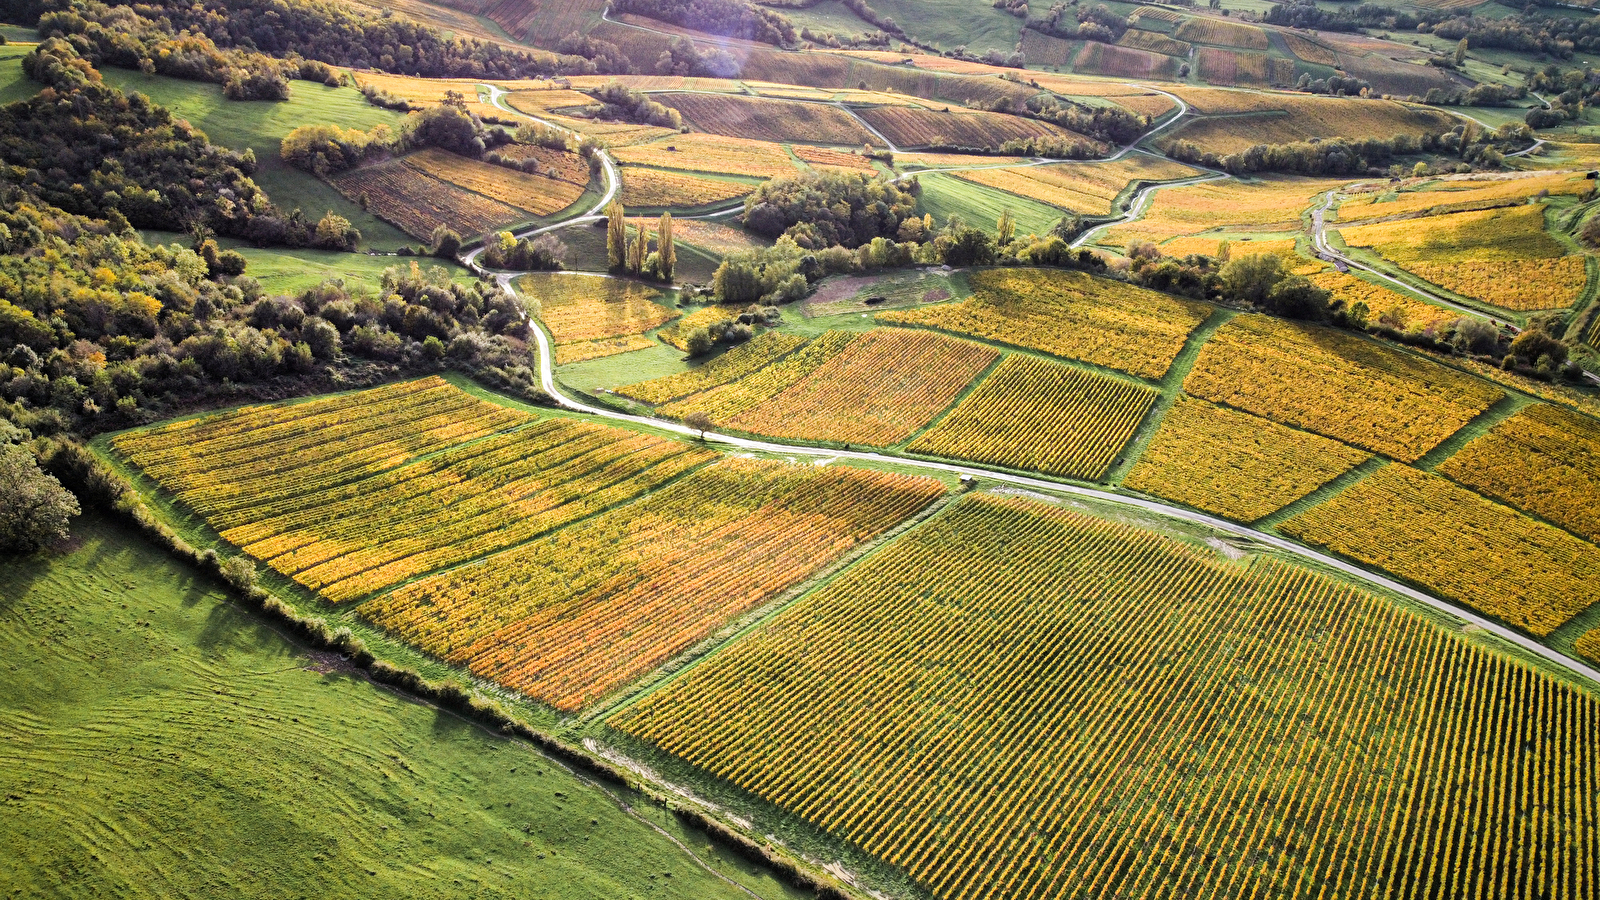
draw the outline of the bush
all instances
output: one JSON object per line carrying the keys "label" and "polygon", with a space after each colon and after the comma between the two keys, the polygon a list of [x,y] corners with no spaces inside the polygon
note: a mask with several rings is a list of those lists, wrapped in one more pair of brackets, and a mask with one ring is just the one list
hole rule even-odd
{"label": "bush", "polygon": [[35,550],[68,535],[68,521],[81,510],[76,498],[62,486],[59,480],[41,470],[33,454],[18,443],[0,443],[0,549],[25,552]]}

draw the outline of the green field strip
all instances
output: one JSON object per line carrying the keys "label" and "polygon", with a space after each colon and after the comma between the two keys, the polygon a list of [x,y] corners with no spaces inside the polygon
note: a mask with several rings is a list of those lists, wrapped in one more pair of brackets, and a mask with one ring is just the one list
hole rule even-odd
{"label": "green field strip", "polygon": [[1470,420],[1459,430],[1431,449],[1412,464],[1416,468],[1430,472],[1473,440],[1491,430],[1526,407],[1534,404],[1534,399],[1515,393],[1506,393],[1502,398]]}
{"label": "green field strip", "polygon": [[1278,525],[1330,499],[1389,464],[1389,460],[1379,456],[1370,456],[1368,459],[1327,483],[1317,490],[1250,524],[1255,530],[1281,534],[1277,529]]}
{"label": "green field strip", "polygon": [[1105,483],[1119,488],[1129,472],[1142,456],[1157,433],[1167,413],[1182,394],[1182,386],[1196,362],[1203,347],[1222,326],[1240,313],[1236,310],[1218,307],[1188,335],[1183,346],[1160,381],[1153,382],[1160,390],[1156,401],[1106,476]]}

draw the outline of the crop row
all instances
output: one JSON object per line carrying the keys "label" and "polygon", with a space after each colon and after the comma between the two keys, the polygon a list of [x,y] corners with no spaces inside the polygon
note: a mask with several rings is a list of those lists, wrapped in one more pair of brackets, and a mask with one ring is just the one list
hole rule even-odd
{"label": "crop row", "polygon": [[740,379],[682,399],[661,407],[661,413],[679,418],[695,412],[701,412],[720,422],[727,422],[767,401],[809,375],[844,350],[857,335],[851,332],[831,331],[814,339],[784,358]]}
{"label": "crop row", "polygon": [[1205,344],[1183,387],[1188,393],[1314,432],[1403,461],[1414,461],[1504,396],[1498,388],[1437,363],[1360,338],[1326,329],[1298,325],[1258,315],[1241,315],[1222,328]]}
{"label": "crop row", "polygon": [[1343,200],[1338,207],[1338,218],[1343,222],[1424,212],[1443,214],[1504,206],[1522,205],[1538,194],[1583,194],[1592,184],[1581,174],[1563,172],[1529,175],[1524,173],[1514,177],[1477,177],[1429,180],[1403,191],[1371,190]]}
{"label": "crop row", "polygon": [[726,424],[746,431],[783,438],[884,446],[909,438],[942,411],[998,356],[997,351],[981,345],[921,330],[875,329],[850,341],[841,351],[767,400],[729,419]]}
{"label": "crop row", "polygon": [[945,112],[907,107],[882,107],[859,108],[857,115],[900,147],[951,146],[996,149],[1009,140],[1039,137],[1074,137],[1073,133],[1039,121],[993,112]]}
{"label": "crop row", "polygon": [[1595,890],[1600,749],[1589,737],[1600,724],[1596,698],[1449,633],[1392,604],[1302,569],[1264,560],[1241,566],[1182,542],[1024,499],[971,496],[610,722],[902,869],[936,898],[1177,897],[1585,897]]}
{"label": "crop row", "polygon": [[1384,324],[1401,331],[1436,329],[1460,317],[1460,312],[1423,302],[1345,272],[1330,270],[1310,276],[1310,280],[1317,286],[1329,291],[1335,300],[1342,301],[1347,309],[1353,309],[1358,302],[1367,306],[1369,321]]}
{"label": "crop row", "polygon": [[1085,274],[1051,269],[998,269],[972,274],[973,295],[961,303],[882,313],[880,321],[932,327],[1085,361],[1159,380],[1166,373],[1190,333],[1211,313],[1209,306],[1181,300],[1160,293]]}
{"label": "crop row", "polygon": [[855,171],[874,171],[871,161],[857,152],[843,151],[801,144],[797,144],[792,149],[796,156],[811,166],[825,168],[839,168]]}
{"label": "crop row", "polygon": [[435,148],[429,148],[404,157],[406,164],[427,175],[511,205],[539,216],[550,215],[567,208],[577,201],[584,191],[586,184],[524,172],[467,158]]}
{"label": "crop row", "polygon": [[530,217],[527,212],[443,181],[407,164],[404,158],[341,173],[328,179],[333,186],[352,201],[363,203],[372,213],[420,239],[428,239],[437,227],[445,225],[463,234],[479,234],[496,230]]}
{"label": "crop row", "polygon": [[1253,25],[1236,23],[1210,17],[1192,17],[1183,22],[1176,30],[1175,35],[1180,39],[1192,42],[1228,46],[1254,50],[1267,50],[1269,43],[1265,31]]}
{"label": "crop row", "polygon": [[618,388],[617,393],[651,404],[661,404],[741,379],[807,343],[805,338],[782,332],[769,331],[709,362],[681,373]]}
{"label": "crop row", "polygon": [[426,649],[562,710],[575,710],[632,681],[811,576],[862,542],[870,540],[934,500],[944,490],[938,481],[841,467],[820,468],[754,460],[724,460],[640,501],[473,565],[410,584],[360,607],[362,615]]}
{"label": "crop row", "polygon": [[1339,65],[1337,52],[1327,45],[1295,33],[1283,30],[1282,35],[1288,48],[1295,56],[1304,61],[1320,65],[1335,67]]}
{"label": "crop row", "polygon": [[1251,523],[1309,494],[1365,460],[1369,455],[1339,442],[1185,395],[1165,416],[1158,433],[1124,481],[1124,486],[1243,522]]}
{"label": "crop row", "polygon": [[660,292],[634,282],[572,274],[530,274],[519,280],[518,289],[524,295],[538,301],[538,316],[549,330],[558,350],[564,345],[643,334],[677,317],[677,312],[654,301],[661,296]]}
{"label": "crop row", "polygon": [[1130,78],[1142,78],[1169,79],[1175,78],[1181,62],[1174,57],[1131,48],[1115,46],[1093,41],[1083,43],[1072,63],[1073,70],[1078,73]]}
{"label": "crop row", "polygon": [[794,175],[799,170],[778,144],[723,136],[691,133],[672,135],[650,143],[620,147],[612,151],[619,163],[720,174],[732,172],[760,178],[773,178]]}
{"label": "crop row", "polygon": [[1543,636],[1600,600],[1600,548],[1473,493],[1445,478],[1393,463],[1323,503],[1280,525],[1282,532],[1390,572],[1446,597]]}
{"label": "crop row", "polygon": [[777,142],[803,142],[852,146],[883,143],[868,132],[849,112],[838,107],[821,103],[776,99],[761,99],[738,95],[684,94],[655,95],[656,99],[677,110],[698,130],[725,136]]}
{"label": "crop row", "polygon": [[1156,400],[1156,390],[1055,362],[1017,354],[1010,356],[945,418],[907,447],[911,451],[1089,480],[1102,479]]}
{"label": "crop row", "polygon": [[627,165],[622,171],[623,179],[622,202],[628,207],[694,207],[732,200],[749,194],[755,186],[749,183]]}
{"label": "crop row", "polygon": [[1159,54],[1187,59],[1193,46],[1185,41],[1177,40],[1157,32],[1130,29],[1116,42],[1121,46],[1142,50]]}
{"label": "crop row", "polygon": [[1600,539],[1600,426],[1595,419],[1553,405],[1540,404],[1527,408],[1467,445],[1437,468],[1439,472],[1475,490],[1551,521],[1593,541]]}
{"label": "crop row", "polygon": [[1199,174],[1196,170],[1172,161],[1135,154],[1120,161],[1088,164],[1030,166],[1014,168],[980,168],[957,173],[958,178],[1087,215],[1103,216],[1111,212],[1113,200],[1134,180],[1157,181],[1174,180]]}

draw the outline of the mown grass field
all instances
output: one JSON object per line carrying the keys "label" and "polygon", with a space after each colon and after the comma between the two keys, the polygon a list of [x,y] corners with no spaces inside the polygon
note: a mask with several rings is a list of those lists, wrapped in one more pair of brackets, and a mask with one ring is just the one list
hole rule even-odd
{"label": "mown grass field", "polygon": [[[750,897],[702,868],[664,836],[624,812],[612,798],[525,745],[505,740],[447,714],[377,688],[327,655],[311,655],[226,600],[219,587],[120,524],[96,515],[77,519],[71,548],[58,555],[0,559],[0,645],[8,685],[0,704],[0,843],[0,894],[39,897],[527,897]],[[698,849],[706,861],[766,897],[787,897],[785,890],[749,864],[705,853],[705,844],[646,806],[641,814]]]}

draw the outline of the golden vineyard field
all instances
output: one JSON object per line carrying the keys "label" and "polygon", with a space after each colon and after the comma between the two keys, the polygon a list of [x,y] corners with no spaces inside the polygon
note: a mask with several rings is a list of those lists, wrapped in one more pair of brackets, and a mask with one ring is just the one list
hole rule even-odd
{"label": "golden vineyard field", "polygon": [[626,207],[643,208],[666,207],[678,208],[703,206],[729,202],[749,194],[757,186],[751,183],[627,165],[622,170],[622,183],[621,201]]}
{"label": "golden vineyard field", "polygon": [[1019,354],[1010,355],[942,420],[906,447],[909,452],[958,459],[1087,480],[1102,480],[1155,401],[1156,392],[1150,388],[1062,364]]}
{"label": "golden vineyard field", "polygon": [[469,159],[440,150],[430,148],[408,155],[405,159],[406,164],[432,177],[498,200],[540,216],[550,215],[571,206],[583,194],[584,186],[573,181],[526,173]]}
{"label": "golden vineyard field", "polygon": [[363,203],[375,215],[395,225],[414,237],[427,241],[438,226],[446,226],[468,234],[479,234],[496,230],[531,217],[527,212],[445,182],[409,165],[402,159],[356,169],[331,177],[329,182],[342,194],[354,202]]}
{"label": "golden vineyard field", "polygon": [[1535,404],[1476,439],[1439,466],[1439,472],[1464,485],[1593,540],[1600,540],[1600,508],[1595,501],[1600,495],[1600,423],[1588,416],[1547,404]]}
{"label": "golden vineyard field", "polygon": [[662,378],[621,387],[616,393],[652,404],[661,404],[732,382],[755,372],[806,344],[806,339],[788,333],[769,331],[703,365]]}
{"label": "golden vineyard field", "polygon": [[879,314],[879,321],[937,328],[1106,366],[1153,379],[1165,374],[1189,335],[1212,312],[1208,306],[1081,273],[1042,269],[1006,269],[976,272],[971,277],[974,295],[961,303]]}
{"label": "golden vineyard field", "polygon": [[698,411],[719,422],[731,422],[744,413],[766,402],[814,372],[822,365],[835,357],[857,337],[856,333],[833,331],[813,339],[781,360],[736,380],[684,398],[659,408],[663,415],[682,417]]}
{"label": "golden vineyard field", "polygon": [[644,339],[616,343],[617,339],[635,338],[678,317],[678,313],[654,301],[660,298],[660,293],[636,283],[574,274],[530,274],[518,280],[519,291],[539,304],[539,314],[557,347],[558,362],[564,363],[652,345]]}
{"label": "golden vineyard field", "polygon": [[1208,550],[1031,500],[978,495],[964,500],[609,722],[613,727],[670,753],[901,869],[934,898],[1188,897],[1204,886],[1207,896],[1338,896],[1580,896],[1593,879],[1596,744],[1575,738],[1600,726],[1596,699],[1380,599],[1301,569],[1269,561],[1231,562]]}
{"label": "golden vineyard field", "polygon": [[1140,155],[1109,163],[1052,165],[1011,168],[981,168],[956,173],[959,178],[1087,215],[1105,215],[1111,212],[1113,200],[1133,182],[1178,180],[1202,174],[1197,170],[1175,162]]}
{"label": "golden vineyard field", "polygon": [[648,143],[620,147],[612,152],[618,162],[667,169],[677,169],[714,174],[731,173],[762,178],[774,178],[794,175],[799,169],[777,144],[714,135],[698,134],[679,134]]}
{"label": "golden vineyard field", "polygon": [[1183,395],[1165,417],[1155,437],[1123,482],[1123,486],[1242,522],[1256,521],[1311,493],[1369,458],[1368,454],[1334,440],[1281,425],[1250,414]]}

